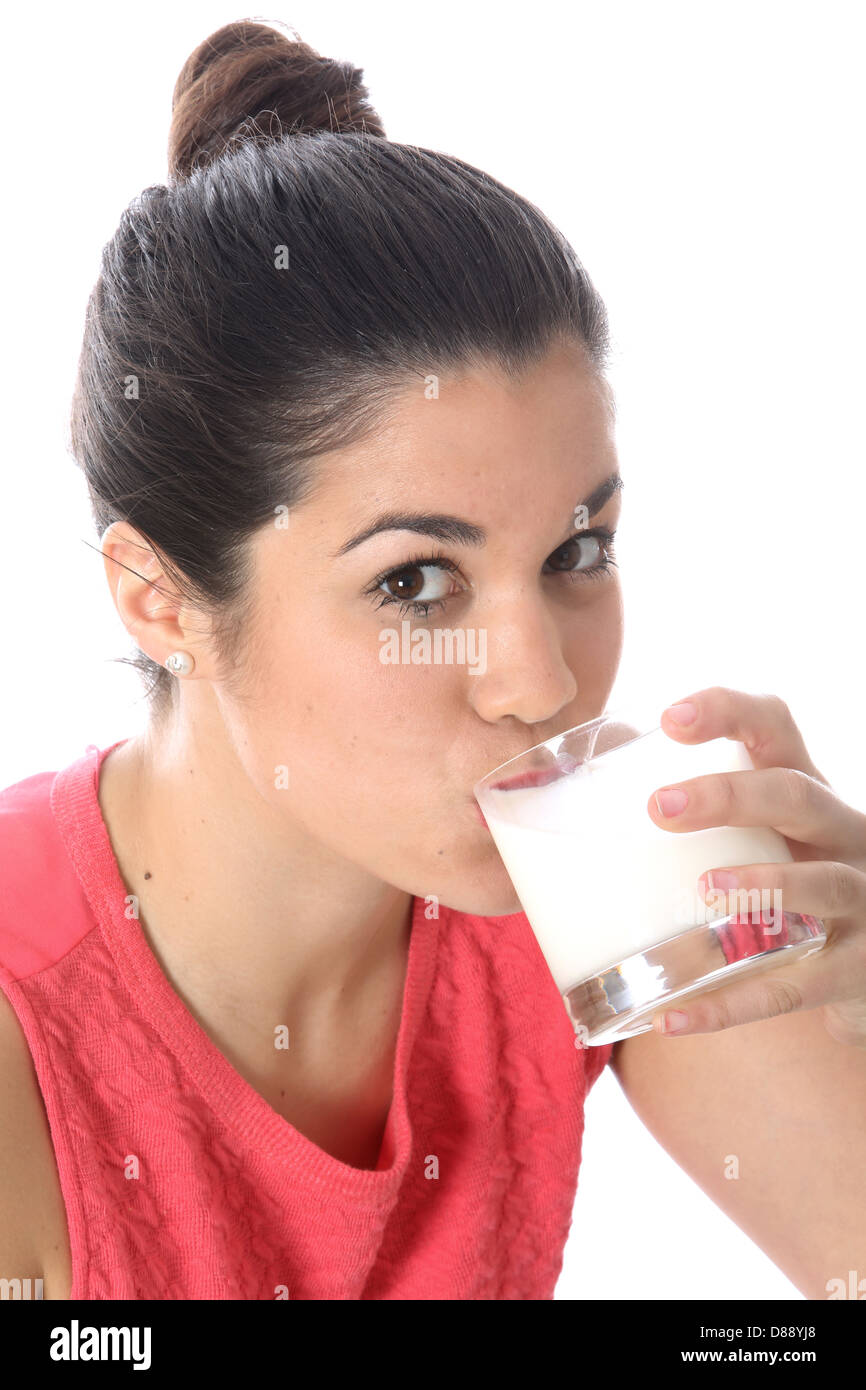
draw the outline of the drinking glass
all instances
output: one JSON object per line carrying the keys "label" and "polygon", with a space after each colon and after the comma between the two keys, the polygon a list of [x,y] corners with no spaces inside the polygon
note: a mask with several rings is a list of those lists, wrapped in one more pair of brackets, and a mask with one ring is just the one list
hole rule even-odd
{"label": "drinking glass", "polygon": [[545,741],[490,771],[472,789],[574,1026],[577,1045],[600,1045],[651,1030],[653,1016],[679,1001],[769,967],[799,961],[823,948],[827,937],[820,919],[782,909],[781,890],[733,890],[707,903],[697,888],[699,875],[715,868],[793,860],[784,838],[772,828],[723,826],[685,832],[660,829],[650,818],[646,802],[657,788],[706,774],[753,769],[745,744],[723,737],[690,746],[675,741],[662,731],[655,708],[636,700]]}

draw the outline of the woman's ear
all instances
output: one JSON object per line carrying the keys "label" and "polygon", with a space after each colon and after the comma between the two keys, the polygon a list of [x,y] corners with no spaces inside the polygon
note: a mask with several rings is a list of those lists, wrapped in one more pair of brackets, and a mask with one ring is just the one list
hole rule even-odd
{"label": "woman's ear", "polygon": [[167,656],[178,649],[191,650],[192,634],[187,634],[182,625],[183,601],[166,577],[160,559],[143,536],[127,522],[113,522],[104,531],[100,542],[106,575],[119,618],[139,649],[161,666]]}

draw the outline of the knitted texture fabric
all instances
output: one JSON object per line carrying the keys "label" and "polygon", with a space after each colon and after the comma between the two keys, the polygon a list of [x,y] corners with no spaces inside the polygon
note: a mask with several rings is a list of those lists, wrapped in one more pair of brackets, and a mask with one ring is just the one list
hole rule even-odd
{"label": "knitted texture fabric", "polygon": [[415,896],[391,1105],[376,1169],[356,1169],[325,1152],[279,1115],[226,1059],[171,986],[147,940],[116,861],[98,799],[99,767],[115,744],[87,752],[62,771],[38,773],[0,791],[0,982],[27,1039],[48,1120],[66,1212],[72,1257],[71,1299],[551,1299],[560,1271],[577,1186],[587,1093],[612,1054],[612,1045],[581,1049],[525,914],[470,916]]}

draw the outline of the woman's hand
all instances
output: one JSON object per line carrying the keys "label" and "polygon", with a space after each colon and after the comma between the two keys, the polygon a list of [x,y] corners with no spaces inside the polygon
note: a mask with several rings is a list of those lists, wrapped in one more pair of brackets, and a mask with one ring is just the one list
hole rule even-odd
{"label": "woman's hand", "polygon": [[[828,1033],[837,1041],[866,1048],[866,815],[843,803],[813,763],[786,703],[774,695],[754,695],[712,686],[663,711],[662,731],[685,745],[725,736],[744,743],[756,770],[704,775],[674,785],[689,798],[680,810],[664,798],[675,786],[661,788],[648,802],[649,815],[660,828],[675,832],[723,826],[771,826],[785,837],[795,862],[751,864],[713,870],[714,886],[703,873],[698,888],[712,904],[720,906],[719,889],[756,890],[780,891],[784,910],[820,917],[828,934],[824,948],[806,961],[780,966],[686,1001],[687,1025],[674,1029],[664,1026],[669,1013],[655,1016],[654,1028],[678,1036],[713,1031],[790,1012],[820,1007]],[[721,877],[736,873],[736,885]],[[694,717],[688,722],[688,705],[695,707]]]}

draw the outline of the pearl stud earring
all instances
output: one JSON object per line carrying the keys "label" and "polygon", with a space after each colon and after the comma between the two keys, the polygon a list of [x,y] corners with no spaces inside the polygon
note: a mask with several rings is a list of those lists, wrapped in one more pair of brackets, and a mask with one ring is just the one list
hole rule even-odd
{"label": "pearl stud earring", "polygon": [[165,667],[175,674],[181,676],[189,675],[193,670],[195,663],[194,658],[188,653],[184,651],[178,651],[171,654],[164,663]]}

